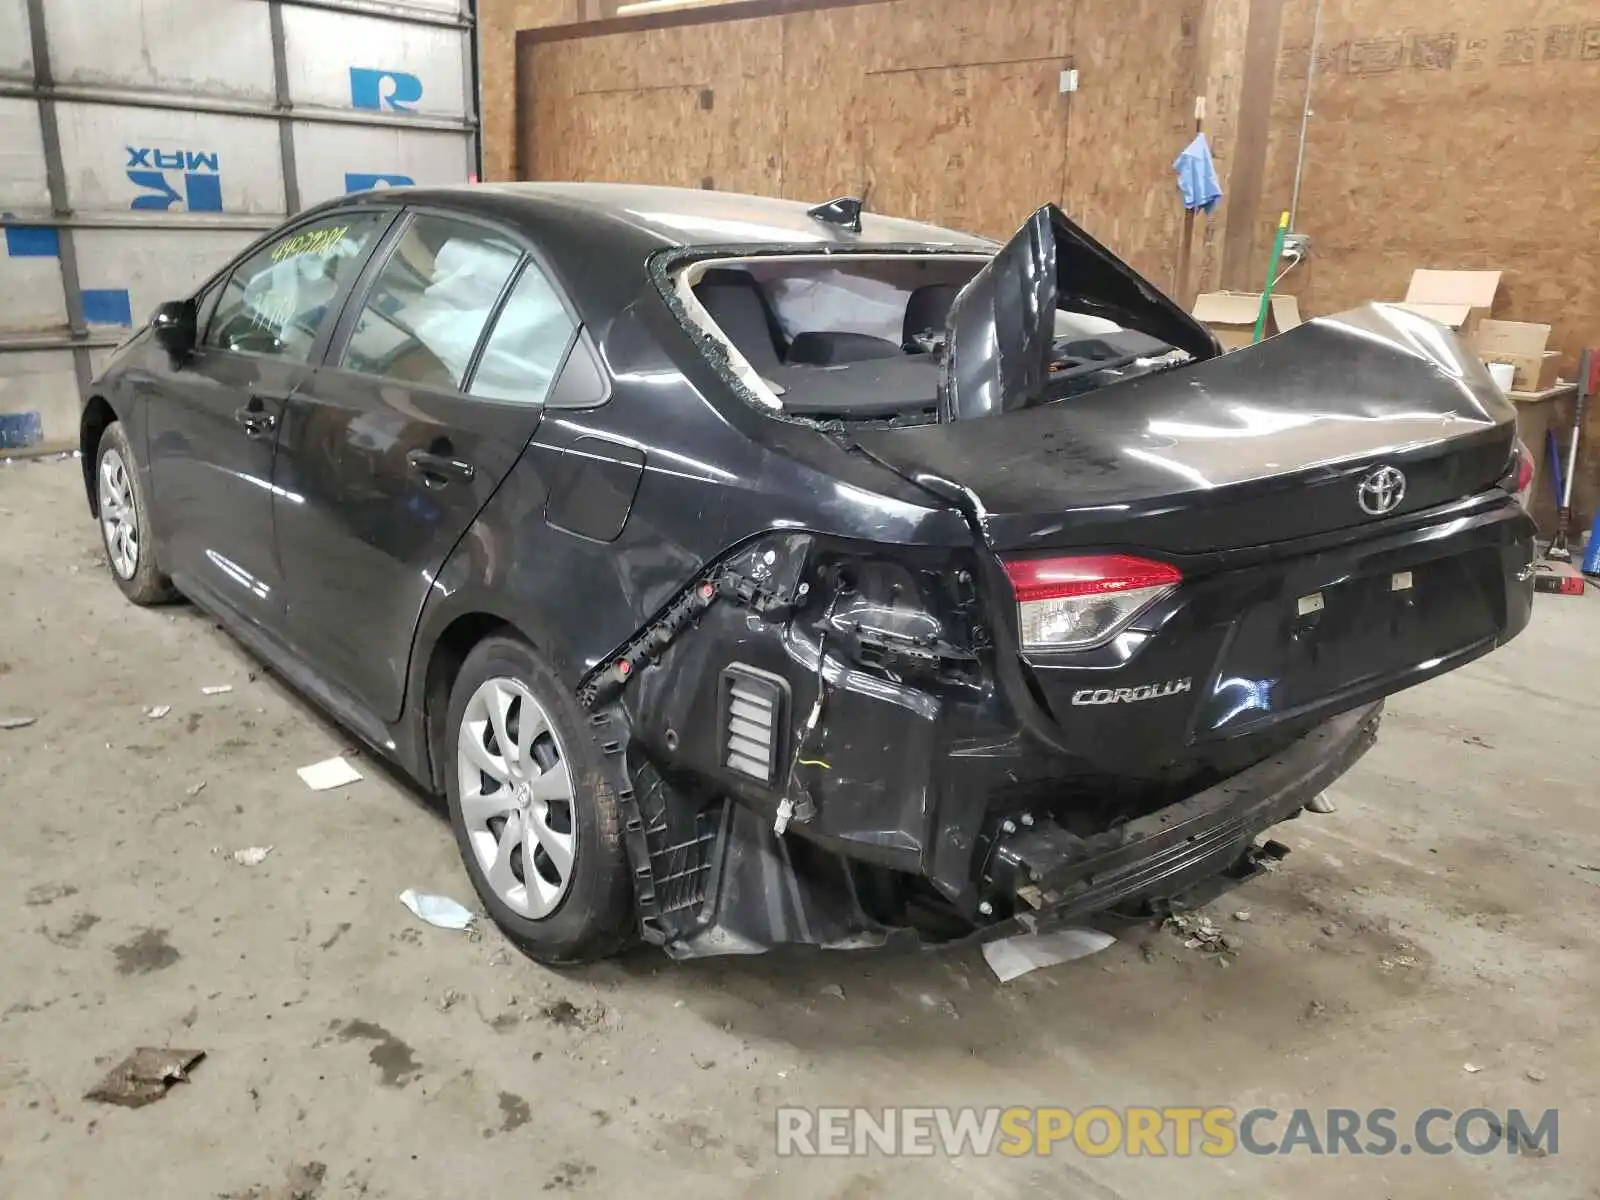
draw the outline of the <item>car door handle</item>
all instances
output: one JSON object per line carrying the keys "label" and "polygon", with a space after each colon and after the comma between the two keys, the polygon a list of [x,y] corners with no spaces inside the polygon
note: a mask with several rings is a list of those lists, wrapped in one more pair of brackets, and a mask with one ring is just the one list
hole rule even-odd
{"label": "car door handle", "polygon": [[277,425],[277,416],[258,406],[247,406],[235,410],[234,419],[245,429],[246,437],[257,438],[267,436],[275,430]]}
{"label": "car door handle", "polygon": [[469,482],[475,477],[475,467],[471,463],[445,455],[417,449],[407,453],[407,461],[411,470],[422,477],[425,486],[434,487],[443,486],[454,478]]}

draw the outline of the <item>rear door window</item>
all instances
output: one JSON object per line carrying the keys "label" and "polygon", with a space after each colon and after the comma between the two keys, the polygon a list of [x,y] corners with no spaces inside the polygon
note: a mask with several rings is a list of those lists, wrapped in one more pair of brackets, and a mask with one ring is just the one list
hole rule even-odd
{"label": "rear door window", "polygon": [[544,403],[575,337],[576,327],[551,282],[535,261],[529,259],[499,316],[488,340],[470,386],[470,395],[486,399],[533,404]]}
{"label": "rear door window", "polygon": [[439,216],[419,215],[409,222],[368,291],[338,366],[422,386],[459,391],[472,363],[474,351],[523,252],[512,241],[472,224]]}
{"label": "rear door window", "polygon": [[203,343],[222,350],[270,356],[303,363],[308,361],[320,330],[342,288],[364,260],[373,239],[391,217],[376,213],[345,213],[299,226],[291,233],[266,244],[238,266],[223,285]]}

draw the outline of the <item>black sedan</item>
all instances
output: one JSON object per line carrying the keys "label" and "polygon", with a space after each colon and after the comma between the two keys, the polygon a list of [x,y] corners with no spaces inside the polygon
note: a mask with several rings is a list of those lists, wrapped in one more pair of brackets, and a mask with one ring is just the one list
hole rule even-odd
{"label": "black sedan", "polygon": [[1049,205],[1003,245],[834,203],[818,206],[705,192],[603,185],[511,185],[368,192],[309,210],[251,247],[189,297],[162,305],[96,383],[81,422],[85,479],[116,584],[139,605],[188,596],[303,692],[446,802],[468,875],[491,916],[532,956],[555,963],[601,957],[640,935],[678,957],[751,952],[786,943],[852,947],[955,939],[1153,913],[1244,879],[1283,848],[1259,835],[1310,805],[1373,741],[1385,695],[1463,665],[1516,635],[1529,619],[1533,528],[1520,501],[1531,471],[1508,404],[1480,364],[1442,327],[1400,309],[1370,305],[1224,356],[1205,328]]}

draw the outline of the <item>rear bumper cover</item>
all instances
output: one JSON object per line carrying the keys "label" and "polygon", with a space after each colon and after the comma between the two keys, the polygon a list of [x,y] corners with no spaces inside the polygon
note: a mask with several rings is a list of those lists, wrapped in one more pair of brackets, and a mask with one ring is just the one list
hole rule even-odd
{"label": "rear bumper cover", "polygon": [[[1347,771],[1374,743],[1383,705],[1379,702],[1331,719],[1274,756],[1217,785],[1089,841],[1073,838],[1054,826],[1040,825],[994,842],[990,852],[990,884],[997,899],[1017,905],[1015,914],[981,925],[968,936],[939,941],[944,945],[1094,921],[1114,909],[1115,916],[1136,917],[1174,900],[1207,898],[1251,877],[1261,856],[1254,841],[1263,831],[1299,813],[1309,801]],[[663,941],[675,959],[758,953],[782,944],[807,944],[831,949],[910,948],[925,942],[915,928],[882,924],[865,913],[846,862],[805,843],[774,836],[769,824],[745,807],[727,801],[710,857],[707,885],[696,915]]]}
{"label": "rear bumper cover", "polygon": [[996,842],[991,861],[991,879],[1037,910],[1023,915],[1018,924],[1031,928],[1050,928],[1108,910],[1174,898],[1199,885],[1226,878],[1238,883],[1252,871],[1251,849],[1261,832],[1294,816],[1359,760],[1374,744],[1384,705],[1379,701],[1325,722],[1278,754],[1202,792],[1130,822],[1102,838],[1086,844],[1047,827],[1025,830]]}

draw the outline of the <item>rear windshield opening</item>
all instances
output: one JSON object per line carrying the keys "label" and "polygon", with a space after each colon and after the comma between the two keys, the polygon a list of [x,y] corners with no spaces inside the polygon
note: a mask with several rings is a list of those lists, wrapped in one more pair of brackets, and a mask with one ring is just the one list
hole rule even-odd
{"label": "rear windshield opening", "polygon": [[[822,419],[928,421],[938,420],[940,367],[949,313],[957,294],[989,260],[981,255],[797,256],[702,261],[682,270],[677,289],[689,319],[722,346],[734,373],[769,410]],[[1051,387],[1041,403],[1077,394],[1189,357],[1168,344],[1104,318],[1062,308],[1056,315]]]}

